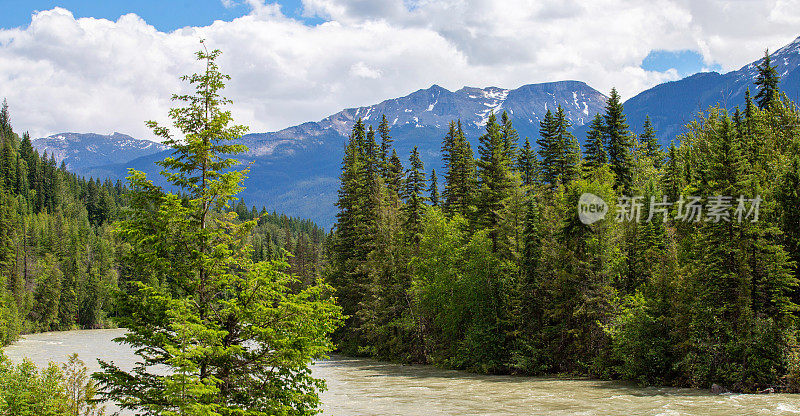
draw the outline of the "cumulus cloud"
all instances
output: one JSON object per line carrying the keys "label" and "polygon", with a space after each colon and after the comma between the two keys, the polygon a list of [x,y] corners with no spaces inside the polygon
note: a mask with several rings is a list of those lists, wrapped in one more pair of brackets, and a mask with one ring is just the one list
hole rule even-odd
{"label": "cumulus cloud", "polygon": [[[311,120],[317,120],[343,108],[371,104],[436,84],[455,90],[465,85],[514,88],[524,84],[570,79],[581,80],[604,92],[616,85],[625,99],[656,84],[679,77],[676,71],[644,71],[639,65],[651,50],[695,50],[701,54],[707,66],[718,64],[727,72],[758,58],[766,47],[773,50],[796,38],[800,11],[798,0],[730,1],[657,0],[649,3],[629,0],[559,1],[507,0],[303,0],[303,15],[323,18],[326,23],[310,26],[286,16],[277,5],[258,0],[244,0],[252,13],[229,22],[217,21],[206,27],[186,27],[169,33],[159,32],[133,13],[115,20],[76,18],[63,7],[35,13],[28,27],[0,31],[0,96],[8,97],[15,127],[38,136],[65,131],[110,133],[114,130],[149,139],[154,138],[142,122],[151,119],[165,121],[170,96],[186,87],[177,78],[202,69],[192,56],[201,38],[224,51],[219,64],[233,77],[226,92],[234,101],[232,110],[237,121],[250,125],[252,131],[270,131]],[[236,0],[220,0],[233,5]]]}

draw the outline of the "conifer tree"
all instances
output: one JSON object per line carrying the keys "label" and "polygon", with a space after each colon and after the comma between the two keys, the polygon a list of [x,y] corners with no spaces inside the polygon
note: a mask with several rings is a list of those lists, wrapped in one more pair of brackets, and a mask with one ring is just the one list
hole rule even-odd
{"label": "conifer tree", "polygon": [[576,138],[570,131],[571,125],[564,112],[563,108],[560,105],[557,110],[555,118],[558,150],[559,154],[558,175],[562,183],[567,184],[577,178],[580,161],[580,147]]}
{"label": "conifer tree", "polygon": [[493,252],[497,252],[499,247],[498,236],[498,227],[501,220],[500,213],[504,201],[510,194],[511,189],[514,185],[512,179],[510,166],[511,162],[506,151],[504,138],[501,126],[497,123],[496,118],[493,113],[489,117],[486,126],[486,133],[480,137],[479,153],[480,157],[477,161],[477,171],[479,182],[477,205],[478,225],[488,230],[492,245]]}
{"label": "conifer tree", "polygon": [[541,168],[543,181],[551,185],[568,183],[576,178],[578,168],[580,160],[580,149],[577,141],[570,131],[570,123],[560,105],[554,115],[548,110],[540,126],[539,153],[542,158]]}
{"label": "conifer tree", "polygon": [[430,194],[430,201],[432,206],[439,206],[439,199],[440,195],[439,195],[437,179],[436,170],[432,168],[431,175],[431,182],[429,190]]}
{"label": "conifer tree", "polygon": [[387,183],[389,188],[398,195],[401,194],[404,187],[404,168],[395,150],[393,150],[392,155],[390,159],[389,174],[389,180]]}
{"label": "conifer tree", "polygon": [[541,159],[541,171],[542,181],[547,184],[556,185],[558,178],[558,167],[561,163],[560,158],[562,156],[559,151],[559,145],[557,137],[557,124],[552,112],[548,109],[544,117],[540,122],[540,136],[537,142],[539,148],[538,152]]}
{"label": "conifer tree", "polygon": [[328,335],[335,327],[339,316],[324,284],[297,290],[290,289],[297,279],[283,272],[284,262],[252,262],[252,248],[247,242],[255,221],[235,222],[236,213],[229,210],[247,171],[233,170],[236,160],[226,156],[247,150],[234,142],[247,129],[233,124],[231,114],[222,107],[230,101],[220,95],[228,76],[220,73],[215,61],[220,52],[203,50],[196,57],[206,65],[203,73],[182,77],[194,87],[194,93],[172,97],[183,105],[169,111],[174,125],[185,139],[176,138],[169,129],[151,121],[147,123],[173,150],[173,155],[160,162],[167,180],[187,197],[161,191],[140,172],[131,171],[131,214],[118,225],[122,239],[132,247],[124,260],[133,278],[119,308],[125,312],[119,323],[129,331],[119,341],[132,346],[141,360],[130,373],[111,363],[100,363],[104,371],[95,375],[103,388],[103,397],[118,401],[123,408],[146,414],[215,415],[270,414],[314,414],[319,403],[318,392],[323,384],[312,377],[308,365],[331,348]]}
{"label": "conifer tree", "polygon": [[643,127],[643,133],[639,136],[642,147],[643,146],[645,154],[652,160],[655,168],[659,170],[663,163],[663,154],[657,138],[655,129],[653,127],[649,116],[646,117]]}
{"label": "conifer tree", "polygon": [[627,125],[620,97],[615,88],[612,88],[611,94],[607,102],[604,118],[605,123],[604,136],[604,141],[607,147],[608,156],[612,171],[616,176],[615,189],[625,194],[630,190],[632,178],[632,162],[630,153],[631,141],[631,134]]}
{"label": "conifer tree", "polygon": [[381,176],[385,184],[391,182],[391,161],[389,152],[392,148],[393,139],[391,138],[389,125],[386,116],[382,115],[381,121],[378,127],[378,133],[381,139],[379,156],[380,154],[380,160]]}
{"label": "conifer tree", "polygon": [[518,163],[518,170],[520,173],[523,186],[530,187],[539,182],[539,162],[534,151],[533,151],[528,138],[526,138],[525,143],[520,151]]}
{"label": "conifer tree", "polygon": [[608,161],[604,141],[604,124],[602,115],[598,113],[594,117],[587,133],[584,157],[584,166],[588,169],[595,169],[600,166],[605,165]]}
{"label": "conifer tree", "polygon": [[765,56],[757,66],[758,74],[754,83],[758,88],[758,92],[754,98],[758,104],[759,108],[764,109],[768,107],[777,96],[780,78],[776,70],[776,66],[772,65],[769,51],[765,49]]}
{"label": "conifer tree", "polygon": [[12,131],[9,108],[8,104],[6,99],[4,97],[2,104],[0,108],[0,139],[4,139],[7,137],[9,137]]}
{"label": "conifer tree", "polygon": [[407,171],[403,196],[406,202],[403,208],[406,214],[406,224],[405,228],[409,231],[414,241],[418,243],[418,235],[421,230],[421,224],[424,214],[425,202],[429,199],[423,195],[426,189],[426,184],[423,161],[420,158],[418,148],[415,146],[412,150],[409,160],[409,167]]}
{"label": "conifer tree", "polygon": [[472,149],[463,132],[460,122],[451,122],[447,133],[443,141],[442,150],[442,159],[446,171],[444,176],[445,184],[442,192],[443,204],[443,211],[449,215],[458,213],[465,217],[469,216],[469,206],[473,204],[475,187],[475,167]]}
{"label": "conifer tree", "polygon": [[[504,150],[508,159],[512,161],[516,161],[518,157],[518,147],[519,137],[516,131],[513,127],[511,120],[506,111],[503,111],[501,118],[501,124],[504,146]],[[512,164],[510,167],[514,170],[517,168],[516,164]]]}

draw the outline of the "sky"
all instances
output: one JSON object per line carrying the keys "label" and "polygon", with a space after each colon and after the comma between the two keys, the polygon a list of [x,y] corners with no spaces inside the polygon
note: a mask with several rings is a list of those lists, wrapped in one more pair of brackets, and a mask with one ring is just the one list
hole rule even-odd
{"label": "sky", "polygon": [[188,91],[178,77],[203,70],[194,57],[201,39],[223,52],[219,62],[224,72],[233,76],[224,93],[235,102],[230,108],[236,121],[250,126],[252,132],[274,131],[307,121],[317,121],[344,108],[370,105],[437,84],[454,91],[464,86],[516,88],[526,84],[564,80],[582,80],[605,94],[615,86],[625,99],[655,85],[703,71],[729,72],[761,57],[765,48],[774,50],[800,37],[800,0],[584,0],[278,0],[122,0],[88,1],[0,0],[0,97],[8,100],[15,129],[39,137],[62,132],[126,133],[138,138],[155,139],[144,123],[148,119],[167,123],[172,94]]}

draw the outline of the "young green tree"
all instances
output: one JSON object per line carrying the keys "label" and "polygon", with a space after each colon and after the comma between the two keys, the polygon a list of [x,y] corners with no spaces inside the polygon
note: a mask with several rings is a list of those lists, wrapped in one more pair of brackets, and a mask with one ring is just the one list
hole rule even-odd
{"label": "young green tree", "polygon": [[170,117],[183,139],[174,136],[170,129],[148,121],[154,132],[173,148],[173,155],[160,162],[165,178],[186,197],[165,192],[148,181],[142,172],[130,171],[130,213],[117,225],[120,236],[131,248],[123,259],[128,271],[129,286],[120,299],[120,324],[129,331],[118,340],[134,348],[140,359],[133,371],[126,371],[111,363],[101,362],[102,372],[96,374],[104,398],[117,400],[123,408],[149,415],[197,415],[316,414],[323,382],[312,377],[308,366],[313,358],[321,356],[332,348],[328,337],[339,321],[339,310],[330,297],[329,288],[321,283],[297,290],[290,289],[298,280],[282,271],[288,266],[281,261],[252,262],[252,249],[247,239],[256,221],[235,222],[236,213],[228,210],[247,172],[233,169],[237,161],[226,156],[244,151],[245,147],[234,143],[246,129],[232,123],[232,115],[222,107],[230,102],[220,94],[229,77],[221,73],[215,61],[221,52],[202,50],[196,56],[205,66],[203,73],[182,77],[194,87],[194,93],[172,97],[183,106],[170,109]]}

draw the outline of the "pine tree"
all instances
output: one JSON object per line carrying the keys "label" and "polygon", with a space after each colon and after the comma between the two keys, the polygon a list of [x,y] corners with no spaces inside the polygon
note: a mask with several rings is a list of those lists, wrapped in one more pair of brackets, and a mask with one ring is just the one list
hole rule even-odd
{"label": "pine tree", "polygon": [[458,213],[465,217],[469,215],[469,208],[473,203],[475,187],[475,168],[472,150],[463,132],[460,122],[451,122],[448,132],[443,141],[442,150],[442,159],[446,171],[444,176],[445,184],[442,192],[443,204],[443,211],[449,215]]}
{"label": "pine tree", "polygon": [[10,137],[12,130],[10,118],[10,114],[8,104],[5,98],[3,100],[2,107],[0,107],[0,139]]}
{"label": "pine tree", "polygon": [[379,156],[380,154],[380,163],[381,173],[384,183],[390,183],[392,178],[391,173],[391,163],[389,151],[392,149],[392,145],[393,139],[391,138],[389,125],[386,116],[382,114],[382,119],[378,127],[378,133],[381,139]]}
{"label": "pine tree", "polygon": [[539,162],[534,151],[533,151],[528,138],[526,138],[525,143],[520,152],[517,169],[520,173],[523,186],[530,187],[539,183]]}
{"label": "pine tree", "polygon": [[570,123],[560,105],[554,116],[549,109],[540,125],[540,138],[537,142],[539,146],[539,154],[542,159],[541,168],[543,181],[551,185],[560,184],[566,184],[576,178],[580,159],[580,149],[577,141],[570,131]]}
{"label": "pine tree", "polygon": [[228,76],[220,73],[215,61],[220,51],[199,51],[196,57],[206,65],[203,73],[184,77],[194,88],[194,93],[173,97],[184,106],[169,111],[174,125],[185,139],[175,139],[169,129],[151,121],[147,123],[173,150],[173,156],[161,161],[167,180],[187,197],[161,191],[140,172],[131,171],[131,212],[118,226],[121,236],[131,249],[123,260],[134,276],[119,308],[125,312],[119,323],[129,331],[119,341],[134,347],[142,362],[130,373],[111,363],[100,363],[104,371],[95,375],[103,389],[103,398],[120,401],[124,408],[147,414],[220,415],[258,414],[314,414],[318,405],[320,382],[312,377],[308,368],[311,360],[332,348],[327,336],[335,327],[339,316],[325,285],[293,290],[296,279],[281,271],[288,266],[282,262],[253,263],[251,247],[247,242],[255,221],[239,222],[229,209],[247,172],[233,169],[237,161],[226,156],[246,151],[245,147],[234,143],[247,128],[232,124],[232,115],[221,107],[230,102],[220,95]]}
{"label": "pine tree", "polygon": [[580,158],[580,147],[576,138],[570,131],[571,127],[571,123],[567,118],[561,106],[559,106],[555,117],[558,151],[560,155],[558,159],[558,176],[562,184],[568,184],[572,181],[577,178],[579,172]]}
{"label": "pine tree", "polygon": [[768,108],[769,106],[777,96],[780,79],[775,66],[771,64],[771,58],[768,50],[765,50],[765,56],[757,66],[758,74],[754,83],[758,88],[758,92],[754,98],[758,104],[759,108],[764,109]]}
{"label": "pine tree", "polygon": [[[503,111],[501,118],[501,125],[503,137],[503,142],[504,150],[508,159],[512,161],[516,161],[518,157],[518,147],[519,137],[516,131],[513,127],[511,120],[506,111]],[[516,169],[516,164],[512,164],[510,168]]]}
{"label": "pine tree", "polygon": [[584,157],[584,166],[588,169],[595,169],[600,166],[605,165],[608,161],[604,141],[604,124],[602,115],[598,113],[594,117],[587,133]]}
{"label": "pine tree", "polygon": [[559,144],[557,140],[557,124],[552,112],[548,109],[542,121],[540,121],[540,136],[537,142],[539,148],[538,152],[541,159],[541,171],[542,181],[547,184],[554,185],[558,182],[558,168],[562,156],[559,152]]}
{"label": "pine tree", "polygon": [[477,162],[479,183],[477,205],[478,225],[488,230],[492,245],[493,252],[497,252],[499,247],[499,227],[501,219],[501,211],[504,201],[510,194],[511,189],[514,185],[510,168],[511,162],[505,149],[505,143],[501,127],[496,121],[496,117],[491,113],[486,125],[486,133],[480,137],[480,143],[479,150],[480,158]]}
{"label": "pine tree", "polygon": [[395,150],[393,150],[392,155],[390,159],[389,174],[388,188],[398,195],[401,194],[404,187],[404,168]]}
{"label": "pine tree", "polygon": [[663,154],[657,138],[655,130],[653,127],[649,116],[646,117],[643,127],[643,133],[639,136],[642,147],[643,146],[645,155],[651,159],[656,169],[660,169],[663,164]]}
{"label": "pine tree", "polygon": [[428,199],[423,194],[426,188],[425,183],[426,183],[423,163],[420,158],[418,148],[415,146],[412,150],[409,160],[410,165],[407,171],[403,196],[406,202],[403,208],[406,215],[405,229],[408,230],[414,241],[418,243],[418,236],[421,231],[421,225],[424,214],[425,203]]}
{"label": "pine tree", "polygon": [[611,94],[607,102],[604,118],[605,123],[604,136],[604,141],[607,147],[608,156],[612,171],[616,176],[615,188],[624,194],[630,191],[632,176],[632,162],[630,153],[631,141],[631,134],[628,130],[621,100],[615,88],[612,88]]}
{"label": "pine tree", "polygon": [[432,168],[431,177],[430,189],[429,187],[431,206],[439,206],[439,194],[437,180],[436,170]]}

